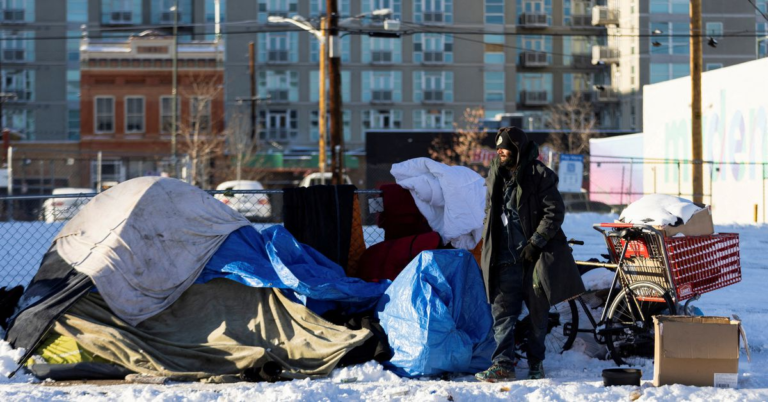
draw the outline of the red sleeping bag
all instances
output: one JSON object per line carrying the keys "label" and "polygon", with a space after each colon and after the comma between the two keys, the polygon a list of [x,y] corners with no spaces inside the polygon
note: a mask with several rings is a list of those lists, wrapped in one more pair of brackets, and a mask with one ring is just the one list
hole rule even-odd
{"label": "red sleeping bag", "polygon": [[383,211],[378,215],[377,225],[385,230],[385,240],[390,240],[399,239],[408,236],[432,232],[432,230],[427,221],[418,209],[410,192],[396,184],[386,184],[379,187],[382,192],[383,204]]}
{"label": "red sleeping bag", "polygon": [[440,242],[440,235],[436,232],[430,232],[382,242],[372,246],[365,251],[362,256],[358,265],[357,276],[360,278],[370,282],[377,282],[383,279],[393,280],[421,251],[438,249]]}

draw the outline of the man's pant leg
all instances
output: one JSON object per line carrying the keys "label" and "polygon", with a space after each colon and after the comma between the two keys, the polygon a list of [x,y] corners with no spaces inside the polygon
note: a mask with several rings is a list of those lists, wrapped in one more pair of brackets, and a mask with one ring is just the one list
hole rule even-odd
{"label": "man's pant leg", "polygon": [[525,300],[529,313],[531,328],[531,332],[527,339],[528,347],[528,355],[527,357],[529,361],[543,361],[545,357],[545,340],[547,332],[550,304],[545,294],[537,295],[533,287],[533,267],[526,267],[525,272]]}
{"label": "man's pant leg", "polygon": [[523,267],[519,264],[506,264],[508,265],[495,266],[493,270],[494,274],[492,308],[494,337],[497,345],[492,357],[493,362],[510,365],[516,361],[515,350],[514,327],[521,312],[524,295],[524,274]]}

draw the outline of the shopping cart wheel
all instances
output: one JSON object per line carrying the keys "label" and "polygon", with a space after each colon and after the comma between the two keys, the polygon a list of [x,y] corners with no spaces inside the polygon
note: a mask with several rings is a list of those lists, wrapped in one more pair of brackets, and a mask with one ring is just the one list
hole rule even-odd
{"label": "shopping cart wheel", "polygon": [[651,282],[637,282],[629,285],[629,290],[623,288],[613,300],[610,305],[607,315],[604,333],[610,355],[617,365],[634,364],[634,358],[653,358],[655,336],[652,316],[663,313],[668,314],[676,314],[676,308],[668,292],[660,286]]}

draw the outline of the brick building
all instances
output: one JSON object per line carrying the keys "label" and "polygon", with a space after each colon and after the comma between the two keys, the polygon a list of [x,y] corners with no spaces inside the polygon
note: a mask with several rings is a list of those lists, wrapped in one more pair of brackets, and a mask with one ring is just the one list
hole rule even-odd
{"label": "brick building", "polygon": [[[176,147],[177,155],[196,154],[200,155],[196,160],[179,162],[182,174],[198,173],[196,182],[203,187],[210,186],[209,179],[199,179],[206,175],[205,168],[211,164],[208,155],[220,154],[223,147],[224,114],[223,87],[223,44],[217,41],[179,43],[175,53],[173,37],[154,31],[148,31],[123,41],[101,41],[84,38],[81,43],[80,55],[81,67],[81,134],[80,149],[84,154],[102,152],[102,182],[118,182],[140,176],[173,173],[172,156],[173,104],[172,100],[173,56],[177,54],[177,128]],[[90,182],[96,185],[95,169],[91,168]]]}

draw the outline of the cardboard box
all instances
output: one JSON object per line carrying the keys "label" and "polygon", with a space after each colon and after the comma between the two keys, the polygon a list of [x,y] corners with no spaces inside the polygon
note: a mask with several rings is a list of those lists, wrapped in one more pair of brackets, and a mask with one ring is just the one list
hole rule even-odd
{"label": "cardboard box", "polygon": [[687,223],[677,226],[664,225],[660,226],[654,226],[655,228],[664,232],[665,237],[673,237],[679,233],[688,236],[710,235],[714,233],[714,229],[711,210],[710,206],[707,206],[703,209],[698,211],[692,215]]}
{"label": "cardboard box", "polygon": [[654,386],[677,384],[697,386],[713,386],[723,388],[736,388],[738,375],[740,321],[722,317],[654,316],[655,332]]}

